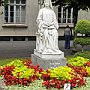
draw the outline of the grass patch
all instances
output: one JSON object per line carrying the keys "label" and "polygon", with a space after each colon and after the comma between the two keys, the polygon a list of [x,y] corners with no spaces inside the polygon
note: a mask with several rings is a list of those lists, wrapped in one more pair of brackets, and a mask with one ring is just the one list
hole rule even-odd
{"label": "grass patch", "polygon": [[27,59],[31,59],[29,58],[7,58],[9,59],[5,58],[0,58],[0,66],[2,66],[8,64],[10,62],[14,61],[16,59],[24,60]]}
{"label": "grass patch", "polygon": [[0,58],[0,66],[6,65],[8,63],[14,60],[13,58],[8,59],[2,58]]}

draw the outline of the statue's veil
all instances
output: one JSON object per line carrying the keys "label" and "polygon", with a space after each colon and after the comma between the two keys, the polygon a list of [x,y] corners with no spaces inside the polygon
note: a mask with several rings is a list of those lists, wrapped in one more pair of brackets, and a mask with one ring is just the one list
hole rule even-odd
{"label": "statue's veil", "polygon": [[46,7],[45,6],[45,2],[49,1],[47,2],[49,2],[49,6],[52,10],[53,8],[51,0],[44,0],[44,2],[42,8]]}

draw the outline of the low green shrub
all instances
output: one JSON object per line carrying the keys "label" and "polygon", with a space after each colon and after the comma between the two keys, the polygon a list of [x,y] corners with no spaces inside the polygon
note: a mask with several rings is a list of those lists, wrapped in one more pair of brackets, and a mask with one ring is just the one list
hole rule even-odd
{"label": "low green shrub", "polygon": [[90,45],[90,38],[82,38],[84,37],[80,38],[76,37],[74,40],[74,44],[78,44],[82,46],[82,53],[84,51],[83,48],[85,46]]}
{"label": "low green shrub", "polygon": [[76,57],[71,58],[68,60],[68,64],[72,64],[71,65],[76,67],[80,66],[84,66],[84,65],[88,60],[89,62],[89,59],[78,56]]}
{"label": "low green shrub", "polygon": [[75,44],[80,44],[78,45],[85,46],[90,45],[90,38],[75,38],[74,41]]}
{"label": "low green shrub", "polygon": [[78,52],[74,54],[74,57],[80,56],[86,58],[90,60],[90,52],[89,51],[85,51],[83,52]]}

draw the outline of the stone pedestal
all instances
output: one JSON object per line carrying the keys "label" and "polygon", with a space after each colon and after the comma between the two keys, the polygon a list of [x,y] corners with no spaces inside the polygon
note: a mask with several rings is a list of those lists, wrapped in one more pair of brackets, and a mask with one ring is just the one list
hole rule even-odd
{"label": "stone pedestal", "polygon": [[38,52],[35,48],[34,50],[34,54],[39,57],[45,59],[53,59],[51,58],[56,59],[64,58],[64,53],[61,51],[57,53],[58,52],[50,53],[44,53]]}
{"label": "stone pedestal", "polygon": [[44,69],[52,68],[60,66],[65,66],[66,64],[66,58],[64,58],[64,53],[63,52],[59,53],[55,54],[57,53],[49,54],[44,54],[46,53],[42,54],[44,53],[40,53],[35,50],[34,49],[34,54],[31,55],[31,58],[34,65],[39,64],[41,68],[42,67]]}

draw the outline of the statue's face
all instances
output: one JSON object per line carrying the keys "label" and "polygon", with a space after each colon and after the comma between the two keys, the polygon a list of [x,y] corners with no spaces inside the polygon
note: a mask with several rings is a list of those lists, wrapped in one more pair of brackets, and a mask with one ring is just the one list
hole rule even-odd
{"label": "statue's face", "polygon": [[49,1],[46,0],[45,5],[45,7],[49,7]]}

